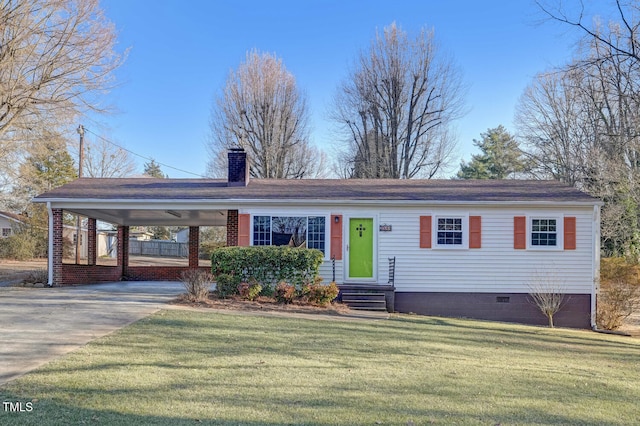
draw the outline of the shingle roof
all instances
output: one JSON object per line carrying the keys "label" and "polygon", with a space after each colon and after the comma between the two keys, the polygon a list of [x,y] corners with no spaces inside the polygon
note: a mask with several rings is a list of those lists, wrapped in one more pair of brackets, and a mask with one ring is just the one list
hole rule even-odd
{"label": "shingle roof", "polygon": [[22,222],[25,218],[19,215],[13,213],[2,211],[0,211],[0,216],[4,216],[4,217],[12,219],[19,222]]}
{"label": "shingle roof", "polygon": [[496,202],[505,201],[598,203],[596,199],[568,185],[555,181],[525,180],[368,180],[361,179],[347,180],[332,179],[308,180],[286,180],[252,179],[247,187],[228,187],[225,179],[173,179],[139,178],[110,179],[100,178],[82,178],[36,197],[35,201],[86,199],[109,200],[275,200],[289,199],[312,200],[396,200],[455,202]]}

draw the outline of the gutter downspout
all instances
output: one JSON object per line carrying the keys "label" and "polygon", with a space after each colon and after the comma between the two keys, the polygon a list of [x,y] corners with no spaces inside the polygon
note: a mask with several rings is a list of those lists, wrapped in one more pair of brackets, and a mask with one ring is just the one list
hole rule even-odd
{"label": "gutter downspout", "polygon": [[591,325],[592,331],[605,334],[624,336],[632,336],[629,333],[612,330],[608,330],[598,329],[596,321],[597,305],[596,298],[600,289],[600,249],[601,251],[600,242],[600,205],[594,205],[594,220],[593,224],[594,232],[594,259],[593,257],[594,265],[594,272],[591,302]]}
{"label": "gutter downspout", "polygon": [[51,202],[47,202],[47,207],[49,224],[48,229],[48,286],[51,287],[53,286],[53,268],[54,270],[53,261],[53,244],[54,236],[53,215],[52,211]]}
{"label": "gutter downspout", "polygon": [[600,249],[601,251],[600,242],[601,238],[600,225],[600,205],[594,205],[593,220],[593,225],[592,223],[594,237],[593,248],[593,280],[591,300],[591,326],[594,331],[597,331],[596,315],[597,311],[597,297],[600,287]]}

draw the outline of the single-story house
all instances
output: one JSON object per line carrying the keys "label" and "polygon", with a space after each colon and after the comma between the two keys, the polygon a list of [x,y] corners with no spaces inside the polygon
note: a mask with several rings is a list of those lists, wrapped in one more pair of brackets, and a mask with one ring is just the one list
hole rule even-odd
{"label": "single-story house", "polygon": [[[227,244],[243,246],[285,244],[320,249],[326,256],[320,272],[326,281],[335,280],[341,289],[380,288],[393,296],[387,298],[388,308],[400,312],[545,324],[546,319],[530,301],[531,290],[566,292],[565,304],[555,319],[556,325],[587,328],[595,323],[600,247],[600,201],[567,185],[553,181],[505,180],[350,180],[328,179],[290,180],[251,179],[245,151],[230,151],[228,179],[102,179],[82,178],[34,198],[36,202],[47,203],[50,216],[50,284],[56,285],[124,279],[177,279],[182,269],[174,267],[146,268],[128,266],[127,242],[130,225],[189,226],[189,268],[198,268],[198,226],[227,226]],[[63,265],[60,258],[59,237],[63,210],[89,217],[89,265]],[[95,266],[95,219],[118,224],[118,267]]]}
{"label": "single-story house", "polygon": [[23,222],[23,218],[19,215],[10,212],[0,211],[0,238],[5,238],[11,236],[13,232],[13,228]]}

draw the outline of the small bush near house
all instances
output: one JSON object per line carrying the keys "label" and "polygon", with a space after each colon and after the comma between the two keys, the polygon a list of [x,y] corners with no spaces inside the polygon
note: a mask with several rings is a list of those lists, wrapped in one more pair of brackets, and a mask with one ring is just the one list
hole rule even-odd
{"label": "small bush near house", "polygon": [[316,281],[315,283],[306,284],[303,288],[303,294],[308,303],[319,306],[326,306],[338,296],[339,290],[336,283],[332,282],[328,285],[324,285]]}
{"label": "small bush near house", "polygon": [[238,285],[238,292],[242,299],[253,301],[260,295],[262,289],[261,283],[260,285],[255,279],[251,279],[247,282],[243,282]]}
{"label": "small bush near house", "polygon": [[533,303],[548,320],[548,324],[550,328],[554,328],[554,315],[563,308],[569,299],[566,294],[564,281],[556,275],[554,271],[550,270],[542,270],[533,275],[529,284],[529,291],[530,302]]}
{"label": "small bush near house", "polygon": [[39,283],[46,284],[48,281],[48,271],[45,269],[38,269],[36,270],[30,271],[27,275],[23,280],[24,283],[34,284]]}
{"label": "small bush near house", "polygon": [[216,283],[216,292],[220,298],[227,298],[234,295],[238,294],[238,287],[240,280],[236,276],[228,274],[218,274],[215,279]]}
{"label": "small bush near house", "polygon": [[278,303],[291,304],[296,296],[296,289],[294,285],[289,284],[285,281],[280,281],[277,285],[275,289],[274,296]]}
{"label": "small bush near house", "polygon": [[209,294],[209,290],[213,281],[213,276],[207,272],[195,269],[190,269],[181,273],[181,280],[187,292],[187,294],[190,300],[196,302],[207,300]]}
{"label": "small bush near house", "polygon": [[631,264],[621,258],[602,259],[601,270],[600,292],[597,303],[597,326],[606,330],[614,330],[620,328],[623,324],[625,319],[631,315],[636,309],[640,309],[640,266]]}

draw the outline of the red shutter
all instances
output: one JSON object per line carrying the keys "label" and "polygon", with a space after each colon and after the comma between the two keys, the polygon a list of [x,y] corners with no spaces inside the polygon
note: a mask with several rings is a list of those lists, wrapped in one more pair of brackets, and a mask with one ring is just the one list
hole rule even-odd
{"label": "red shutter", "polygon": [[342,219],[342,215],[331,215],[331,234],[330,253],[332,258],[335,258],[335,260],[342,260],[342,253],[343,239],[342,232],[343,226]]}
{"label": "red shutter", "polygon": [[238,214],[238,246],[250,246],[250,214]]}
{"label": "red shutter", "polygon": [[515,216],[514,219],[514,249],[526,249],[526,242],[527,238],[526,229],[526,217],[522,216]]}
{"label": "red shutter", "polygon": [[420,243],[419,248],[432,248],[432,238],[431,234],[432,228],[432,216],[420,216]]}
{"label": "red shutter", "polygon": [[576,250],[576,217],[564,217],[564,250]]}
{"label": "red shutter", "polygon": [[469,249],[477,249],[481,248],[481,216],[469,216]]}

